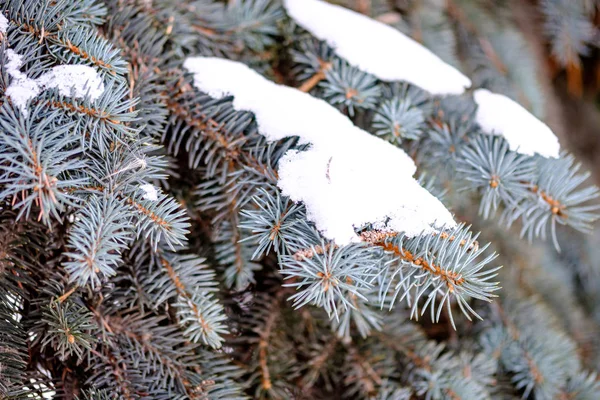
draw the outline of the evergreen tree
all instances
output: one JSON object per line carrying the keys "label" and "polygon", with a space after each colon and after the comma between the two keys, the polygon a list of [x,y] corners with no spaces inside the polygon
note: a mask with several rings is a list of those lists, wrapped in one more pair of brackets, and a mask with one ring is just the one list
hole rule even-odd
{"label": "evergreen tree", "polygon": [[556,136],[542,121],[554,118],[548,104],[593,99],[600,7],[595,0],[542,0],[535,2],[473,0],[65,0],[0,0],[0,399],[477,399],[600,399],[600,272],[597,221],[599,191],[569,149],[569,137]]}

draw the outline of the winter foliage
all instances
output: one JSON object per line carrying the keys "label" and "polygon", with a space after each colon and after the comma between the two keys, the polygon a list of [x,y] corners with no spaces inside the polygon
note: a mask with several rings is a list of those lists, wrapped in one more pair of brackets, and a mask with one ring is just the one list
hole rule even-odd
{"label": "winter foliage", "polygon": [[28,115],[27,106],[28,102],[39,95],[43,90],[56,89],[61,96],[66,97],[82,98],[89,96],[91,101],[97,100],[102,94],[104,90],[104,86],[102,80],[94,69],[88,66],[80,65],[61,65],[54,67],[49,71],[38,78],[34,80],[28,77],[20,71],[23,63],[22,57],[11,49],[7,49],[5,55],[9,61],[5,64],[7,74],[11,77],[11,83],[6,89],[6,96],[10,98],[12,103],[20,108],[21,112],[26,116]]}
{"label": "winter foliage", "polygon": [[[288,150],[279,161],[277,185],[286,197],[305,205],[307,216],[324,236],[341,246],[361,240],[353,229],[368,225],[382,231],[401,231],[410,236],[436,232],[435,228],[452,228],[455,224],[453,218],[440,202],[428,193],[412,177],[417,167],[404,151],[356,127],[349,119],[327,103],[300,91],[271,83],[243,64],[216,58],[188,58],[183,66],[194,74],[194,86],[215,98],[233,96],[233,107],[238,111],[251,111],[255,116],[258,132],[271,142],[291,136],[298,137],[299,143],[309,147],[306,151]],[[370,171],[355,163],[358,158],[365,164],[376,163],[382,168],[396,172],[396,181],[389,185],[384,176],[377,180]],[[306,114],[311,115],[312,119],[305,119]]]}
{"label": "winter foliage", "polygon": [[[567,153],[569,141],[547,119],[541,56],[533,53],[509,3],[484,0],[339,1],[305,0],[2,0],[0,8],[0,399],[379,399],[599,399],[600,268],[597,244],[598,194],[583,159]],[[536,38],[571,96],[590,88],[583,79],[597,47],[597,5],[587,0],[546,0],[522,6],[544,19]]]}
{"label": "winter foliage", "polygon": [[531,156],[538,154],[547,158],[559,158],[560,146],[556,137],[549,127],[537,119],[524,108],[506,96],[495,94],[485,89],[479,89],[474,92],[474,98],[477,105],[477,113],[475,119],[485,133],[501,135],[507,140],[510,150]]}
{"label": "winter foliage", "polygon": [[471,86],[471,81],[452,66],[445,63],[427,48],[393,28],[345,8],[327,3],[321,0],[285,0],[284,5],[289,16],[300,26],[333,48],[336,54],[354,66],[371,74],[383,81],[405,81],[415,85],[433,94],[460,94]]}

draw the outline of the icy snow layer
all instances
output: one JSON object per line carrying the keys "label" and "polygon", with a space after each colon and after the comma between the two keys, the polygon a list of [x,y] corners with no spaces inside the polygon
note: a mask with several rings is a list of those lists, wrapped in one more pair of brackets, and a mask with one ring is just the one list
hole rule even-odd
{"label": "icy snow layer", "polygon": [[310,33],[334,48],[337,54],[353,65],[385,81],[406,81],[436,95],[461,94],[471,85],[471,81],[456,69],[443,61],[429,50],[392,27],[350,10],[318,0],[284,0],[284,4],[289,16]]}
{"label": "icy snow layer", "polygon": [[243,64],[224,59],[205,57],[196,57],[185,60],[184,67],[194,75],[194,85],[200,90],[216,98],[234,95],[233,105],[236,110],[246,110],[254,113],[260,133],[270,141],[298,135],[302,143],[311,143],[307,151],[290,150],[280,159],[278,187],[295,202],[303,202],[307,209],[309,219],[314,222],[323,235],[341,245],[360,240],[353,229],[370,222],[380,229],[391,229],[413,236],[445,226],[455,226],[451,213],[412,177],[416,170],[414,163],[404,151],[358,128],[345,116],[324,101],[292,88],[279,85],[269,81]]}
{"label": "icy snow layer", "polygon": [[532,156],[536,153],[542,156],[559,158],[560,146],[559,141],[550,128],[520,105],[506,96],[494,93],[484,89],[479,89],[474,91],[474,98],[478,106],[476,121],[486,133],[503,136],[507,141],[511,150],[524,154]]}
{"label": "icy snow layer", "polygon": [[9,22],[2,12],[0,12],[0,34],[5,34],[7,31]]}
{"label": "icy snow layer", "polygon": [[49,89],[57,89],[60,95],[69,97],[82,98],[88,95],[92,101],[100,97],[104,90],[104,85],[102,79],[94,68],[82,65],[62,65],[54,67],[48,72],[36,79],[29,78],[19,70],[23,64],[22,56],[16,53],[11,49],[6,49],[6,54],[8,61],[5,67],[8,74],[12,79],[10,84],[5,93],[17,107],[19,107],[24,115],[27,115],[27,102],[39,95],[43,91]]}

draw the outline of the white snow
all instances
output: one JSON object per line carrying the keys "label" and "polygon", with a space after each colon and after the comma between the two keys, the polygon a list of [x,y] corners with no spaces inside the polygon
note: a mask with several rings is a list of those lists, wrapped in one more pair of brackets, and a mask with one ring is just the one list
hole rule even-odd
{"label": "white snow", "polygon": [[324,101],[292,88],[278,85],[266,79],[243,64],[228,60],[209,57],[193,57],[186,60],[183,66],[194,75],[194,86],[215,98],[234,95],[233,105],[236,110],[246,110],[254,113],[260,133],[270,141],[297,135],[302,143],[311,144],[306,151],[289,150],[280,160],[278,185],[284,195],[289,196],[293,201],[305,203],[309,218],[326,237],[341,245],[360,240],[354,229],[369,223],[380,229],[391,229],[411,236],[434,231],[438,228],[455,225],[452,215],[437,199],[420,186],[413,176],[417,167],[404,151],[358,128],[345,116]]}
{"label": "white snow", "polygon": [[91,101],[97,100],[102,95],[104,88],[102,77],[97,72],[94,68],[84,65],[61,65],[53,67],[48,73],[41,76],[37,81],[45,89],[56,88],[62,96],[78,98],[83,98],[89,94]]}
{"label": "white snow", "polygon": [[4,35],[7,31],[9,22],[2,12],[0,12],[0,34]]}
{"label": "white snow", "polygon": [[7,49],[5,54],[9,60],[5,67],[8,74],[12,79],[10,84],[5,93],[17,107],[19,107],[24,115],[27,115],[27,103],[45,90],[50,89],[57,89],[62,96],[78,98],[84,98],[87,94],[92,101],[96,100],[104,93],[104,85],[101,77],[94,68],[83,65],[62,65],[56,66],[46,73],[35,79],[30,78],[20,70],[23,64],[22,56],[16,53],[11,49]]}
{"label": "white snow", "polygon": [[155,186],[151,184],[145,184],[140,186],[140,189],[144,191],[144,193],[143,198],[147,200],[153,201],[157,201],[158,199],[158,192]]}
{"label": "white snow", "polygon": [[560,146],[559,141],[550,128],[519,104],[506,96],[494,93],[486,89],[476,89],[473,96],[478,106],[476,117],[476,121],[486,133],[503,136],[507,141],[511,150],[524,154],[532,156],[536,153],[542,156],[555,158],[559,158]]}
{"label": "white snow", "polygon": [[471,81],[456,69],[443,61],[428,49],[394,28],[348,9],[319,0],[284,0],[284,5],[289,16],[300,26],[319,39],[324,41],[335,50],[338,56],[345,59],[351,64],[385,81],[406,81],[436,95],[461,94],[471,85]]}
{"label": "white snow", "polygon": [[24,115],[27,115],[26,105],[29,100],[37,96],[42,91],[36,81],[28,78],[25,74],[20,71],[22,64],[22,57],[16,53],[11,49],[7,49],[5,53],[8,59],[8,61],[5,68],[8,74],[12,79],[10,84],[6,90],[5,93],[17,107],[21,109]]}

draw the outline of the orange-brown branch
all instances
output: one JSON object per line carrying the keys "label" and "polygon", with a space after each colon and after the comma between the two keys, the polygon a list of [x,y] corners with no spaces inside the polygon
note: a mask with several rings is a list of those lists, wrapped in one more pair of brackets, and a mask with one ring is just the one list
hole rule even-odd
{"label": "orange-brown branch", "polygon": [[[392,253],[403,260],[419,266],[433,275],[438,276],[446,283],[451,293],[455,291],[455,287],[464,283],[464,278],[458,273],[445,270],[440,266],[429,262],[422,257],[416,257],[409,251],[385,240],[386,238],[398,236],[395,232],[372,231],[362,232],[361,236],[364,241],[383,248],[387,252]],[[447,232],[441,232],[442,239],[455,240],[455,236],[450,236]],[[463,246],[467,243],[464,239],[461,243]]]}
{"label": "orange-brown branch", "polygon": [[294,259],[300,261],[305,258],[311,258],[315,256],[315,255],[319,255],[323,254],[327,251],[332,247],[337,248],[337,245],[328,243],[324,246],[318,245],[312,248],[307,249],[298,251],[294,255]]}
{"label": "orange-brown branch", "polygon": [[199,130],[204,135],[211,140],[220,144],[221,147],[225,152],[227,160],[237,161],[240,157],[240,153],[239,149],[232,147],[225,136],[223,129],[223,125],[218,123],[212,119],[207,119],[206,122],[201,119],[194,118],[187,109],[175,101],[169,101],[166,106],[172,114],[182,119],[189,125]]}
{"label": "orange-brown branch", "polygon": [[59,303],[63,303],[70,295],[74,293],[77,288],[78,287],[74,287],[62,295],[58,298]]}
{"label": "orange-brown branch", "polygon": [[266,322],[263,328],[260,332],[260,337],[258,346],[259,348],[259,363],[261,378],[261,384],[264,390],[269,391],[272,387],[272,382],[269,368],[268,367],[268,352],[269,338],[273,329],[276,320],[278,316],[278,308],[279,296],[276,297],[275,309],[272,309]]}
{"label": "orange-brown branch", "polygon": [[44,28],[38,29],[33,26],[26,23],[20,23],[14,20],[11,21],[19,25],[24,30],[30,33],[39,39],[40,44],[47,38],[57,43],[59,43],[74,54],[98,67],[104,68],[112,75],[117,75],[113,65],[104,61],[101,59],[91,55],[87,52],[79,47],[71,43],[69,39],[63,40],[59,38],[56,32],[47,32]]}
{"label": "orange-brown branch", "polygon": [[562,217],[567,217],[565,210],[566,210],[566,206],[559,201],[555,199],[542,190],[541,191],[537,185],[529,186],[529,190],[534,193],[539,195],[549,206],[552,214]]}
{"label": "orange-brown branch", "polygon": [[[56,204],[57,200],[52,189],[56,187],[58,179],[45,173],[37,152],[32,140],[28,137],[27,141],[27,145],[30,152],[33,166],[33,169],[37,179],[37,182],[32,189],[34,193],[37,193],[37,197],[35,200],[36,204],[41,208],[38,216],[38,220],[41,220],[46,213],[42,203],[42,200],[45,194]],[[24,200],[27,194],[23,191],[22,195]],[[13,200],[13,205],[16,201],[16,194]]]}
{"label": "orange-brown branch", "polygon": [[93,186],[73,187],[69,187],[61,189],[62,192],[69,193],[73,193],[79,191],[87,191],[102,192],[105,188],[101,186],[95,186],[91,185]]}
{"label": "orange-brown branch", "polygon": [[335,350],[338,343],[338,339],[337,336],[334,336],[327,345],[318,356],[310,361],[309,364],[310,368],[315,371],[321,371],[326,361],[333,355]]}
{"label": "orange-brown branch", "polygon": [[133,206],[137,211],[149,217],[153,222],[169,231],[173,230],[172,229],[171,225],[164,219],[157,215],[153,212],[142,205],[138,203],[129,197],[126,199],[126,203]]}
{"label": "orange-brown branch", "polygon": [[303,92],[308,92],[314,88],[318,83],[324,79],[325,79],[325,75],[324,71],[320,70],[319,71],[303,83],[298,89],[299,90]]}
{"label": "orange-brown branch", "polygon": [[116,71],[112,65],[96,57],[91,55],[87,52],[79,47],[71,43],[69,39],[63,40],[57,39],[57,42],[61,43],[64,46],[70,51],[84,60],[90,61],[94,65],[108,70],[111,75],[116,75]]}
{"label": "orange-brown branch", "polygon": [[[204,114],[194,115],[185,107],[178,103],[178,100],[194,89],[182,79],[180,79],[171,89],[170,93],[165,93],[165,97],[169,99],[166,105],[168,110],[174,115],[187,124],[197,129],[200,133],[213,142],[218,143],[225,153],[225,157],[231,168],[235,163],[250,167],[265,176],[270,176],[274,173],[274,179],[278,178],[277,171],[271,171],[266,168],[264,164],[254,157],[248,152],[244,152],[240,145],[246,141],[239,139],[243,139],[244,134],[240,133],[233,144],[228,140],[224,128],[224,124],[220,124],[213,119],[208,117]],[[244,157],[242,161],[242,153]]]}
{"label": "orange-brown branch", "polygon": [[120,126],[120,122],[114,119],[107,113],[103,110],[92,108],[85,107],[84,105],[76,105],[63,101],[47,101],[46,104],[56,109],[61,109],[69,111],[87,115],[91,117],[106,121]]}
{"label": "orange-brown branch", "polygon": [[126,376],[126,370],[120,366],[118,359],[110,351],[106,346],[104,351],[109,354],[102,354],[95,349],[91,349],[90,352],[98,357],[108,364],[111,368],[112,375],[113,375],[121,393],[123,399],[128,400],[133,400],[134,398],[132,391],[129,387],[129,381]]}
{"label": "orange-brown branch", "polygon": [[439,276],[446,284],[452,294],[457,286],[464,284],[464,278],[458,273],[446,270],[435,264],[431,263],[431,264],[422,257],[415,257],[410,251],[390,243],[381,242],[373,244],[381,247],[386,251],[392,253],[403,260],[419,266],[433,275]]}
{"label": "orange-brown branch", "polygon": [[314,88],[319,82],[326,78],[326,73],[332,66],[332,64],[328,62],[320,61],[320,70],[311,77],[301,85],[298,89],[303,92],[308,92]]}

